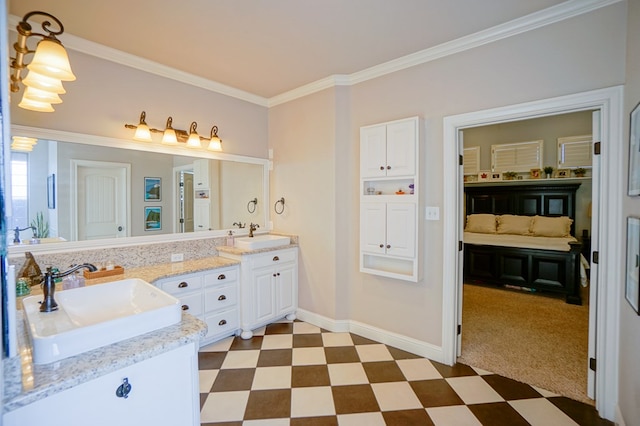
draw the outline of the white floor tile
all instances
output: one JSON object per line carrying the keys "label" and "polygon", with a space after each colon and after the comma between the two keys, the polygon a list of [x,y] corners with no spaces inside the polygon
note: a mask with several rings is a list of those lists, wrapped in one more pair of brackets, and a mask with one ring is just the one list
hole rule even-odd
{"label": "white floor tile", "polygon": [[381,412],[376,412],[374,413],[362,413],[352,414],[338,415],[338,425],[341,426],[385,426],[386,424]]}
{"label": "white floor tile", "polygon": [[556,394],[544,389],[533,386],[532,387],[544,397],[546,398],[560,396]]}
{"label": "white floor tile", "polygon": [[328,364],[328,369],[331,385],[335,386],[344,385],[364,384],[368,383],[368,378],[361,363],[340,363],[336,364]]}
{"label": "white floor tile", "polygon": [[254,336],[261,336],[265,335],[266,330],[266,326],[264,326],[252,331]]}
{"label": "white floor tile", "polygon": [[218,370],[199,370],[199,393],[206,393],[210,392],[213,384],[218,374]]}
{"label": "white floor tile", "polygon": [[457,377],[445,379],[463,401],[466,404],[472,404],[498,402],[505,401],[492,387],[479,376],[470,376],[466,377]]}
{"label": "white floor tile", "polygon": [[230,337],[226,338],[217,342],[210,344],[199,349],[199,352],[224,352],[228,351],[232,344],[234,339],[234,335]]}
{"label": "white floor tile", "polygon": [[201,410],[201,422],[206,423],[240,421],[243,419],[249,395],[249,391],[236,391],[234,392],[228,392],[210,393],[207,398]]}
{"label": "white floor tile", "polygon": [[367,345],[359,345],[355,346],[361,361],[364,362],[389,361],[394,360],[387,348],[385,344],[369,344]]}
{"label": "white floor tile", "polygon": [[314,325],[304,322],[294,322],[293,325],[293,334],[316,334],[321,332],[320,328]]}
{"label": "white floor tile", "polygon": [[285,418],[283,419],[268,419],[250,420],[246,420],[242,422],[243,426],[290,426],[290,418]]}
{"label": "white floor tile", "polygon": [[429,360],[421,358],[413,359],[397,360],[396,362],[407,380],[411,381],[422,380],[441,379],[442,376]]}
{"label": "white floor tile", "polygon": [[466,406],[449,406],[445,407],[426,408],[426,410],[431,419],[436,426],[482,426],[482,424]]}
{"label": "white floor tile", "polygon": [[251,389],[254,390],[277,389],[291,388],[291,382],[292,366],[276,366],[274,367],[258,367],[255,372],[253,383]]}
{"label": "white floor tile", "polygon": [[247,368],[256,368],[260,351],[258,350],[237,350],[228,352],[225,358],[221,367],[222,369]]}
{"label": "white floor tile", "polygon": [[325,387],[317,387],[293,388],[291,395],[291,417],[306,417],[332,415],[336,415],[332,392],[330,386]]}
{"label": "white floor tile", "polygon": [[326,347],[353,346],[353,341],[349,333],[322,333],[323,345]]}
{"label": "white floor tile", "polygon": [[413,391],[408,382],[391,382],[389,383],[376,383],[371,385],[376,398],[381,410],[384,411],[393,411],[411,409],[424,408]]}
{"label": "white floor tile", "polygon": [[508,403],[523,417],[533,426],[545,426],[549,425],[560,426],[578,426],[574,421],[548,400],[540,398],[535,399],[529,399],[509,401]]}
{"label": "white floor tile", "polygon": [[265,335],[262,342],[261,349],[288,349],[292,348],[293,344],[293,336],[290,334],[275,334],[273,335]]}
{"label": "white floor tile", "polygon": [[292,353],[292,366],[311,365],[317,365],[326,363],[326,359],[324,349],[321,347],[314,347],[310,348],[293,348]]}

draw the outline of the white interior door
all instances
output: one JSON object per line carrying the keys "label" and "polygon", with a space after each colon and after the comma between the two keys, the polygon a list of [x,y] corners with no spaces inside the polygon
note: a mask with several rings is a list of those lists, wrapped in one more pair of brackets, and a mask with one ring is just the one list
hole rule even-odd
{"label": "white interior door", "polygon": [[183,220],[184,232],[194,232],[194,174],[190,172],[183,172],[183,192],[181,217]]}
{"label": "white interior door", "polygon": [[[458,250],[457,273],[457,277],[456,281],[457,285],[456,300],[457,298],[456,309],[457,328],[456,343],[456,356],[459,357],[462,355],[462,323],[463,301],[464,279],[464,250]],[[457,182],[458,188],[458,208],[457,210],[459,215],[457,228],[458,242],[463,240],[466,211],[464,201],[464,166],[459,164],[458,169],[458,178]],[[458,146],[458,155],[461,156],[464,150],[463,130],[457,130],[458,138],[457,142]]]}
{"label": "white interior door", "polygon": [[127,204],[129,183],[130,165],[119,163],[87,162],[75,160],[75,176],[76,198],[75,202],[77,239],[82,240],[122,237],[130,235]]}

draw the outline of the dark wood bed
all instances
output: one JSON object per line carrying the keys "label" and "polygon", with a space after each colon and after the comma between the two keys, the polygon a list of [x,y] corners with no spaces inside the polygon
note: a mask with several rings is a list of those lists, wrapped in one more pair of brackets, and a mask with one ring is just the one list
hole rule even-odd
{"label": "dark wood bed", "polygon": [[[465,282],[474,282],[498,285],[509,285],[534,289],[538,291],[564,295],[568,304],[582,304],[580,293],[580,265],[581,243],[570,243],[570,252],[548,250],[484,245],[464,244],[464,270]],[[571,229],[571,235],[575,235],[576,192],[580,184],[553,184],[541,182],[540,184],[504,184],[499,186],[475,184],[465,186],[466,214],[488,213],[498,215],[508,214],[533,216],[535,215],[552,217],[567,216],[574,220]]]}

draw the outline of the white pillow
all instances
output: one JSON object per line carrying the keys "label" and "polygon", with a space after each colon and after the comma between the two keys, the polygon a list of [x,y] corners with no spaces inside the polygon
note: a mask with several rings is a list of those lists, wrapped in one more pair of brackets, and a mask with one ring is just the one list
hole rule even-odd
{"label": "white pillow", "polygon": [[531,231],[534,236],[557,237],[569,237],[573,220],[568,217],[563,216],[561,217],[554,217],[534,216],[531,226]]}
{"label": "white pillow", "polygon": [[467,216],[467,221],[465,231],[469,232],[482,233],[496,233],[496,216],[492,214],[473,214]]}
{"label": "white pillow", "polygon": [[530,228],[531,228],[532,218],[531,216],[507,215],[497,216],[497,233],[500,234],[527,235],[531,235]]}

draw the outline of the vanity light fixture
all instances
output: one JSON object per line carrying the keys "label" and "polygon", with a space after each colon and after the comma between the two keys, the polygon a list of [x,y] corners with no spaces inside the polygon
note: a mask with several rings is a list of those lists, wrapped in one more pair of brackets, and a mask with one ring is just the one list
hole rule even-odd
{"label": "vanity light fixture", "polygon": [[[54,111],[52,104],[61,103],[62,99],[57,95],[66,93],[61,81],[74,81],[76,78],[71,69],[67,52],[56,36],[64,32],[63,24],[54,16],[48,13],[39,11],[33,11],[26,14],[17,26],[18,37],[16,42],[13,46],[17,55],[11,59],[10,65],[13,70],[11,76],[11,92],[19,92],[21,83],[27,87],[20,102],[19,107],[33,111],[46,112]],[[32,26],[27,22],[32,16],[42,15],[46,18],[40,25],[45,33],[32,32]],[[41,37],[34,51],[27,48],[27,40],[33,36]],[[24,61],[26,54],[34,54],[32,61],[27,65]],[[50,29],[52,24],[49,19],[53,20],[58,27],[58,31]],[[25,68],[30,71],[23,80],[22,73]]]}
{"label": "vanity light fixture", "polygon": [[33,150],[33,146],[37,144],[37,139],[33,138],[18,136],[12,136],[11,150],[15,151],[30,152]]}
{"label": "vanity light fixture", "polygon": [[[171,116],[167,118],[165,129],[161,130],[149,127],[146,122],[146,111],[141,111],[139,122],[137,125],[125,124],[125,128],[131,129],[135,130],[134,140],[145,142],[152,142],[152,133],[162,133],[161,143],[167,145],[183,145],[189,148],[196,149],[206,147],[206,149],[213,151],[222,151],[222,141],[218,135],[218,127],[214,125],[211,130],[209,138],[201,137],[197,132],[197,122],[192,122],[188,131],[173,128],[172,123],[173,120]],[[203,146],[203,141],[208,144]]]}

